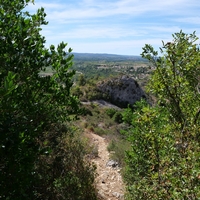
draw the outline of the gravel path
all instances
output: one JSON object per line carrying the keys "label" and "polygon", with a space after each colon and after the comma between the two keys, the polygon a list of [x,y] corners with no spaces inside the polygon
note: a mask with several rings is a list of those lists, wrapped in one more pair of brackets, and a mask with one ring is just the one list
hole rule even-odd
{"label": "gravel path", "polygon": [[98,150],[98,157],[95,158],[91,161],[96,164],[97,168],[97,176],[95,182],[98,192],[99,200],[123,200],[124,198],[124,186],[122,178],[120,172],[120,168],[117,167],[119,166],[111,167],[113,166],[108,166],[109,158],[109,153],[107,149],[108,142],[107,144],[106,139],[102,137],[93,133],[88,133],[87,135],[91,140],[93,144],[93,145],[97,146]]}

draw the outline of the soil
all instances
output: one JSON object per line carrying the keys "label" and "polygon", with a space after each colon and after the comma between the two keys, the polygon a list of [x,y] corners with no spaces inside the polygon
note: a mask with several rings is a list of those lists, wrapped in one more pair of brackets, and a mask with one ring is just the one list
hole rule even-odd
{"label": "soil", "polygon": [[108,143],[105,138],[102,137],[91,132],[86,134],[87,137],[90,138],[91,144],[95,146],[98,150],[98,154],[93,158],[92,157],[92,162],[96,163],[97,169],[97,176],[95,180],[96,187],[98,192],[98,199],[101,200],[123,200],[124,198],[124,185],[121,174],[120,173],[120,169],[118,166],[112,167],[113,166],[108,166],[108,161],[110,160],[109,155],[107,148]]}

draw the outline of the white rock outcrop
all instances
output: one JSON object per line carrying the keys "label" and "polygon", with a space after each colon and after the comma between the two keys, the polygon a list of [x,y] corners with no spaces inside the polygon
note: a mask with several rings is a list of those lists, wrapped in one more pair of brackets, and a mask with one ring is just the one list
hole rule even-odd
{"label": "white rock outcrop", "polygon": [[146,96],[144,92],[139,85],[136,80],[133,79],[133,78],[126,75],[125,75],[118,78],[107,80],[109,81],[101,81],[98,85],[98,89],[103,93],[106,98],[106,100],[111,102],[111,103],[120,107],[127,107],[128,104],[132,105],[133,104],[137,101],[141,100],[141,98],[146,98]]}

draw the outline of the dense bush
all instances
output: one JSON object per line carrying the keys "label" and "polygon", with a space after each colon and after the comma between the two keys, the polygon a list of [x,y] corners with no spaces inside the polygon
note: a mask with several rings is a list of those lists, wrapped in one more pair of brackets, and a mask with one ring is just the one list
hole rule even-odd
{"label": "dense bush", "polygon": [[121,112],[119,111],[118,111],[114,114],[113,119],[114,121],[118,123],[122,123],[123,121],[122,117],[123,119],[123,117]]}
{"label": "dense bush", "polygon": [[114,116],[117,111],[117,110],[112,108],[108,108],[106,111],[106,114],[111,118]]}
{"label": "dense bush", "polygon": [[[44,47],[45,39],[40,35],[41,25],[46,25],[45,17],[46,15],[43,8],[39,9],[36,14],[31,14],[25,11],[26,5],[33,1],[25,0],[3,0],[0,6],[0,95],[0,198],[8,200],[15,199],[95,199],[94,189],[92,183],[94,175],[94,168],[84,160],[84,152],[82,144],[77,138],[74,138],[69,126],[62,123],[72,120],[79,112],[79,103],[77,98],[70,93],[74,71],[69,70],[72,64],[73,56],[70,49],[66,52],[66,48],[67,44],[62,42],[56,49],[52,44],[49,50]],[[40,73],[45,71],[46,67],[51,67],[53,72],[52,76],[41,77]]]}
{"label": "dense bush", "polygon": [[200,149],[200,123],[199,116],[200,94],[198,89],[200,82],[200,52],[197,44],[195,44],[197,38],[195,33],[188,35],[181,31],[173,35],[173,42],[164,44],[161,49],[162,57],[158,57],[158,52],[154,51],[153,46],[147,45],[143,48],[142,56],[148,59],[154,64],[155,68],[149,82],[148,91],[157,97],[157,105],[152,107],[143,101],[136,104],[136,108],[133,112],[129,107],[124,114],[124,120],[130,125],[129,129],[124,132],[132,146],[131,150],[127,152],[126,159],[127,166],[125,178],[127,185],[127,199],[156,199],[189,199],[195,200],[200,198],[200,159],[199,155]]}
{"label": "dense bush", "polygon": [[122,114],[123,113],[117,110],[112,108],[108,108],[106,111],[106,114],[116,122],[118,123],[122,123],[123,122],[122,118],[123,118]]}
{"label": "dense bush", "polygon": [[[35,172],[37,175],[38,181],[36,185],[35,190],[37,193],[37,198],[45,200],[53,199],[70,199],[85,200],[89,199],[91,200],[96,199],[96,191],[94,185],[94,176],[96,167],[89,162],[86,158],[87,150],[85,147],[87,144],[81,139],[76,130],[75,135],[73,135],[74,130],[61,126],[63,127],[53,127],[51,131],[49,131],[47,135],[40,137],[40,141],[43,145],[43,149],[50,150],[39,156],[35,165]],[[62,135],[59,138],[58,135]]]}

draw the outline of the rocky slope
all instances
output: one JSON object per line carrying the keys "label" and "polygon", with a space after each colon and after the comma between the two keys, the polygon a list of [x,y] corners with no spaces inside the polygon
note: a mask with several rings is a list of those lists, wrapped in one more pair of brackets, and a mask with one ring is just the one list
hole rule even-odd
{"label": "rocky slope", "polygon": [[136,80],[133,79],[133,78],[126,75],[125,75],[118,78],[107,80],[109,81],[101,81],[97,86],[100,92],[104,94],[103,95],[107,101],[109,101],[114,104],[122,108],[127,106],[129,104],[131,105],[138,101],[142,98],[146,98],[146,96],[144,92],[139,85]]}

